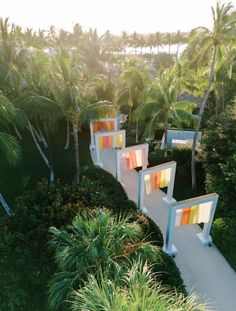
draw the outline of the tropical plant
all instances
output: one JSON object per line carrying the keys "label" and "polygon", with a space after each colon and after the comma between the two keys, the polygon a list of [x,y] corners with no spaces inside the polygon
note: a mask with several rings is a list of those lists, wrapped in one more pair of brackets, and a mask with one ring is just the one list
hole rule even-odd
{"label": "tropical plant", "polygon": [[100,102],[96,102],[97,97],[96,92],[98,85],[103,85],[103,80],[98,75],[90,73],[85,64],[81,60],[81,56],[76,53],[70,53],[64,50],[59,49],[53,60],[52,74],[51,79],[52,77],[53,84],[51,89],[55,100],[60,106],[64,114],[71,122],[73,130],[75,155],[75,168],[76,166],[75,180],[78,184],[80,175],[79,151],[78,138],[78,130],[80,130],[82,125],[92,117],[98,117],[103,114],[104,116],[104,111],[114,110],[110,102],[106,101]]}
{"label": "tropical plant", "polygon": [[13,165],[16,164],[19,159],[20,159],[21,153],[20,145],[15,137],[5,132],[5,130],[10,130],[8,126],[13,125],[16,120],[16,117],[17,111],[7,97],[0,91],[0,149],[3,153],[9,163]]}
{"label": "tropical plant", "polygon": [[50,287],[50,305],[53,310],[57,310],[65,307],[65,303],[73,289],[76,290],[87,280],[88,274],[92,274],[99,278],[98,272],[106,270],[111,278],[115,277],[114,273],[119,265],[122,272],[125,268],[128,261],[141,258],[150,262],[160,261],[161,257],[157,247],[143,240],[143,233],[141,227],[136,223],[129,223],[128,218],[119,218],[112,216],[109,212],[100,211],[87,215],[77,215],[70,227],[66,230],[61,230],[51,227],[52,238],[50,245],[56,252],[56,258],[60,271],[53,276]]}
{"label": "tropical plant", "polygon": [[194,311],[207,310],[205,306],[196,302],[196,297],[192,296],[186,297],[182,294],[171,291],[157,283],[151,267],[145,262],[140,260],[132,262],[123,275],[118,274],[118,276],[112,281],[107,272],[101,273],[99,279],[92,275],[89,276],[88,280],[83,288],[73,293],[73,299],[71,299],[72,307],[73,311],[83,310],[92,311],[103,310],[140,311],[165,310]]}
{"label": "tropical plant", "polygon": [[156,80],[153,80],[149,88],[146,93],[146,98],[145,102],[138,107],[135,112],[138,118],[142,120],[149,120],[148,124],[146,128],[146,133],[150,134],[158,128],[164,128],[164,143],[165,155],[167,158],[167,135],[169,126],[169,122],[174,123],[180,127],[182,127],[182,124],[190,124],[194,121],[194,116],[192,115],[192,111],[195,107],[194,103],[186,101],[177,101],[180,94],[180,80],[176,78],[175,74],[175,70],[166,70],[158,76]]}
{"label": "tropical plant", "polygon": [[192,33],[193,37],[197,35],[201,30],[201,39],[199,43],[199,47],[201,52],[201,56],[200,60],[208,55],[212,58],[211,63],[209,75],[208,85],[203,97],[197,120],[193,142],[192,151],[192,162],[191,166],[192,178],[192,185],[193,189],[196,188],[195,163],[195,155],[196,147],[201,121],[205,106],[209,96],[212,86],[215,70],[216,60],[221,58],[223,54],[227,53],[227,48],[234,40],[234,35],[236,19],[231,17],[232,8],[233,8],[231,3],[226,4],[217,2],[215,10],[212,6],[213,26],[212,31],[204,27],[194,29]]}
{"label": "tropical plant", "polygon": [[[132,113],[142,102],[146,84],[148,78],[147,74],[144,69],[143,72],[135,67],[138,65],[128,65],[120,75],[119,79],[120,83],[117,90],[116,99],[117,105],[121,107],[124,106],[128,108],[128,117],[129,127],[132,117]],[[135,122],[136,120],[136,143],[138,142],[139,122],[138,118],[134,117]]]}

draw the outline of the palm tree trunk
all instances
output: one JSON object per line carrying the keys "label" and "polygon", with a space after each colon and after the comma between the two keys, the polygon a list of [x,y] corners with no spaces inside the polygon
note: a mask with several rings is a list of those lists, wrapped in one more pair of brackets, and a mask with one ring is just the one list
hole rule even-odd
{"label": "palm tree trunk", "polygon": [[167,145],[168,131],[168,122],[166,118],[164,125],[165,123],[164,134],[164,157],[168,158],[167,157]]}
{"label": "palm tree trunk", "polygon": [[76,118],[73,118],[72,120],[73,132],[74,138],[75,156],[75,163],[76,169],[75,180],[78,185],[80,178],[80,171],[79,154],[78,136],[78,122]]}
{"label": "palm tree trunk", "polygon": [[136,141],[135,139],[136,143],[138,143],[139,139],[139,134],[138,136],[139,132],[139,123],[137,119],[136,124],[136,131],[135,129],[136,133]]}
{"label": "palm tree trunk", "polygon": [[67,137],[66,144],[64,148],[64,150],[67,150],[69,148],[70,140],[70,128],[69,119],[68,117],[66,121],[67,123]]}
{"label": "palm tree trunk", "polygon": [[178,61],[179,55],[179,44],[177,44],[177,48],[176,55]]}
{"label": "palm tree trunk", "polygon": [[43,151],[38,142],[34,132],[33,129],[33,128],[29,120],[28,121],[28,127],[34,142],[44,162],[49,169],[50,171],[50,186],[52,185],[51,182],[53,178],[54,180],[54,173],[52,173],[53,171],[53,167],[51,167],[50,163]]}
{"label": "palm tree trunk", "polygon": [[48,128],[48,124],[45,122],[44,121],[43,126],[45,130],[46,137],[48,141],[48,146],[49,162],[50,178],[50,186],[53,186],[55,183],[54,167],[53,162],[53,157],[52,144]]}
{"label": "palm tree trunk", "polygon": [[192,151],[191,166],[192,186],[192,190],[196,189],[196,178],[195,159],[196,147],[199,131],[201,123],[201,119],[203,114],[206,103],[210,93],[210,91],[212,84],[214,75],[215,65],[216,60],[217,46],[214,46],[213,56],[212,61],[210,73],[209,78],[208,86],[207,90],[204,95],[201,105],[195,130],[193,141]]}
{"label": "palm tree trunk", "polygon": [[18,129],[17,128],[15,123],[13,123],[14,129],[19,140],[23,140],[23,139]]}
{"label": "palm tree trunk", "polygon": [[48,146],[48,143],[47,145],[46,139],[45,139],[43,134],[38,123],[38,121],[36,121],[37,126],[37,130],[40,137],[40,140],[43,144],[45,149],[46,148],[47,150]]}

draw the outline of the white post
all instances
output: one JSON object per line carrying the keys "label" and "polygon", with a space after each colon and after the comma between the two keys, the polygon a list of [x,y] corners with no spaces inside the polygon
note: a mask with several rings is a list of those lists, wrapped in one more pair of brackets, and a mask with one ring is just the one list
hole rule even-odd
{"label": "white post", "polygon": [[126,146],[126,133],[125,132],[127,131],[123,130],[121,130],[125,133],[124,134],[122,138],[122,148],[123,150]]}
{"label": "white post", "polygon": [[95,140],[93,130],[93,120],[90,120],[90,135],[91,139],[90,146],[89,145],[90,150],[94,150],[95,148]]}
{"label": "white post", "polygon": [[121,179],[121,175],[120,168],[121,163],[120,160],[120,152],[121,151],[117,150],[115,152],[116,161],[115,159],[116,167],[116,178],[120,183]]}
{"label": "white post", "polygon": [[99,139],[98,135],[95,134],[95,145],[96,161],[96,165],[100,166],[102,167],[103,165],[100,158],[100,154],[99,143]]}
{"label": "white post", "polygon": [[143,149],[145,152],[145,156],[144,154],[145,159],[143,159],[143,161],[142,170],[143,170],[147,169],[148,161],[148,152],[149,146],[150,145],[146,144],[144,149]]}
{"label": "white post", "polygon": [[202,232],[197,234],[197,236],[200,240],[203,245],[207,245],[211,246],[212,242],[212,239],[210,235],[211,228],[214,217],[215,212],[217,203],[218,201],[218,194],[213,200],[211,209],[210,213],[209,222],[204,224],[204,227]]}
{"label": "white post", "polygon": [[168,217],[166,235],[165,242],[163,247],[163,251],[169,255],[174,256],[177,252],[177,250],[173,243],[173,237],[175,225],[176,213],[176,207],[171,205],[169,205]]}
{"label": "white post", "polygon": [[164,198],[163,198],[166,202],[170,204],[175,202],[177,201],[173,198],[174,184],[175,180],[176,166],[176,162],[173,162],[172,166],[171,167],[171,178],[169,184],[167,188],[167,196]]}
{"label": "white post", "polygon": [[142,210],[144,202],[144,174],[143,176],[142,171],[139,171],[138,180],[138,207],[141,211]]}

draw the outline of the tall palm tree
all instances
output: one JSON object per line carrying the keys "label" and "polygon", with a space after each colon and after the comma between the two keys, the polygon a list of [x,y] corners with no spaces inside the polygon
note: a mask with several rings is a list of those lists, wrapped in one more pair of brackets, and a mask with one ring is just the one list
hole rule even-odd
{"label": "tall palm tree", "polygon": [[167,158],[167,135],[169,126],[169,122],[173,122],[182,128],[182,124],[190,124],[194,120],[194,116],[192,115],[192,111],[196,106],[191,102],[185,101],[179,102],[178,98],[180,94],[180,81],[176,77],[173,70],[166,70],[155,80],[153,81],[151,85],[147,91],[147,96],[145,102],[138,107],[135,112],[141,120],[149,120],[148,124],[146,128],[146,132],[150,134],[150,132],[154,131],[158,128],[164,128],[164,143],[165,155]]}
{"label": "tall palm tree", "polygon": [[159,48],[162,47],[163,41],[163,37],[161,33],[160,32],[156,32],[155,35],[155,44],[157,48],[157,52],[159,53]]}
{"label": "tall palm tree", "polygon": [[129,43],[129,34],[128,36],[127,32],[123,31],[122,32],[121,37],[122,35],[122,41],[125,54],[126,52],[126,48]]}
{"label": "tall palm tree", "polygon": [[57,53],[54,58],[51,78],[53,82],[51,90],[54,96],[54,100],[60,105],[65,115],[70,121],[73,129],[76,173],[75,174],[75,181],[79,184],[80,170],[79,152],[78,131],[82,125],[95,115],[104,114],[104,111],[113,110],[113,106],[108,101],[97,102],[96,88],[104,84],[103,80],[98,75],[92,74],[89,72],[85,64],[81,62],[81,56],[77,53],[68,53],[66,50],[60,49]]}
{"label": "tall palm tree", "polygon": [[[191,167],[192,177],[192,187],[194,190],[196,186],[195,159],[196,147],[198,135],[201,123],[201,119],[204,111],[204,109],[210,93],[213,81],[216,63],[216,59],[221,57],[222,54],[227,53],[227,46],[233,44],[235,33],[234,35],[236,21],[232,18],[231,13],[233,8],[231,3],[225,4],[220,4],[220,2],[217,2],[215,10],[212,6],[213,26],[212,31],[205,27],[201,27],[201,35],[202,39],[199,45],[201,49],[202,53],[202,58],[210,53],[211,57],[211,63],[209,75],[208,85],[203,97],[197,120],[193,142],[192,153]],[[193,30],[193,36],[198,32],[199,28]]]}
{"label": "tall palm tree", "polygon": [[184,33],[179,30],[175,33],[174,37],[174,41],[177,46],[176,55],[177,60],[179,57],[179,48],[181,44],[183,44],[185,37]]}
{"label": "tall palm tree", "polygon": [[[139,70],[134,66],[130,66],[124,70],[121,74],[119,78],[120,80],[120,84],[118,88],[116,98],[117,96],[117,102],[118,106],[124,106],[128,108],[128,120],[130,126],[132,111],[133,111],[141,104],[143,95],[145,89],[145,85],[146,81],[145,73],[140,70]],[[138,124],[138,119],[136,119],[136,142],[138,142],[138,131],[139,133]]]}
{"label": "tall palm tree", "polygon": [[128,218],[118,218],[113,216],[108,212],[99,211],[88,214],[78,215],[74,220],[71,226],[66,230],[59,230],[54,227],[50,229],[52,234],[51,247],[56,251],[56,258],[60,271],[53,276],[50,287],[50,305],[53,310],[57,310],[66,306],[64,301],[68,300],[72,290],[77,290],[87,280],[88,274],[92,274],[99,279],[99,271],[108,271],[111,278],[115,277],[114,271],[116,271],[119,265],[121,271],[125,269],[127,263],[131,260],[136,260],[140,258],[151,263],[162,259],[159,250],[156,246],[142,240],[143,233],[141,227],[136,223],[130,223]]}

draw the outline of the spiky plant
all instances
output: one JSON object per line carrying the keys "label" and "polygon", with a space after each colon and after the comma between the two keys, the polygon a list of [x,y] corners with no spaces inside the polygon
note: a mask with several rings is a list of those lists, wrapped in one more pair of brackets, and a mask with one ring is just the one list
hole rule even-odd
{"label": "spiky plant", "polygon": [[121,278],[117,278],[113,280],[109,278],[109,274],[105,273],[101,274],[100,278],[98,279],[92,275],[89,276],[88,280],[83,288],[74,292],[71,301],[72,307],[72,311],[103,311],[107,310],[112,311],[157,311],[194,311],[207,310],[205,306],[196,303],[196,297],[193,296],[187,297],[182,294],[178,294],[156,283],[154,276],[149,265],[141,260],[136,260],[126,271]]}
{"label": "spiky plant", "polygon": [[52,234],[51,247],[56,251],[56,258],[60,271],[54,275],[50,285],[50,305],[53,310],[59,310],[65,306],[64,302],[68,299],[69,295],[73,289],[75,290],[82,286],[87,279],[88,274],[93,274],[95,278],[99,278],[98,272],[106,270],[109,274],[111,278],[114,278],[118,271],[122,272],[128,261],[140,258],[152,262],[161,261],[161,256],[157,247],[143,240],[143,233],[141,227],[136,223],[129,223],[128,218],[119,218],[112,216],[107,212],[101,211],[88,215],[78,215],[73,222],[66,230],[60,230],[53,227],[50,230]]}

